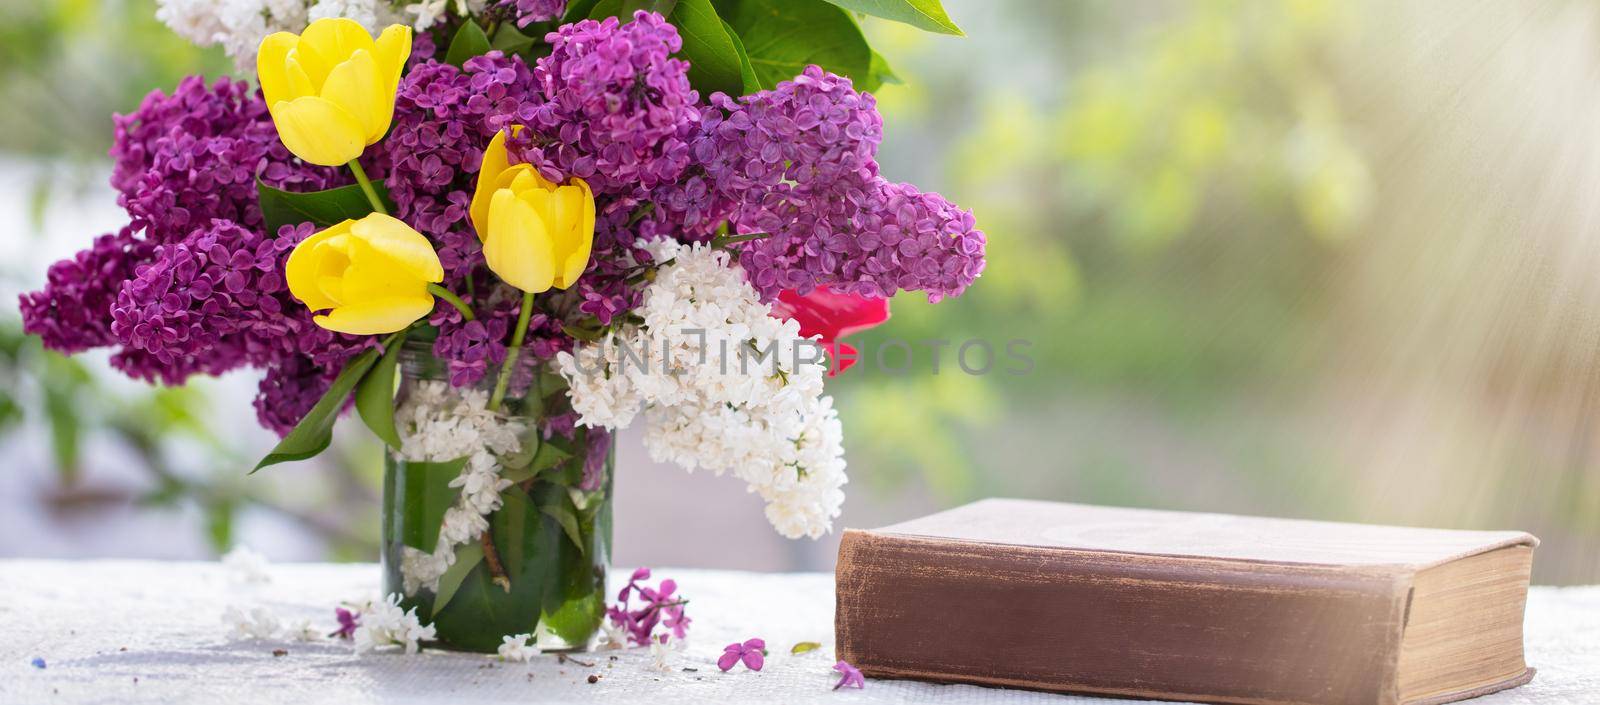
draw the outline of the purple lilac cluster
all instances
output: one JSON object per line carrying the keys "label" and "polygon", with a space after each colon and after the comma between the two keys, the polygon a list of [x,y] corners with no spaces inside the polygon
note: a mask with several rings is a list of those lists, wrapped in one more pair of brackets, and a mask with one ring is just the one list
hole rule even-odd
{"label": "purple lilac cluster", "polygon": [[344,172],[300,163],[281,143],[262,99],[246,83],[223,78],[208,86],[200,76],[183,80],[170,94],[153,91],[132,114],[115,116],[112,183],[131,223],[114,235],[102,236],[88,249],[51,267],[44,289],[20,297],[25,330],[40,336],[48,347],[65,353],[115,345],[111,365],[134,378],[177,385],[193,374],[218,374],[247,365],[269,370],[256,404],[263,425],[285,433],[310,405],[300,397],[321,392],[307,377],[322,378],[372,341],[333,334],[312,325],[310,313],[288,296],[281,270],[288,249],[311,232],[308,225],[271,236],[265,235],[255,182],[294,191],[320,190],[348,183]]}
{"label": "purple lilac cluster", "polygon": [[135,265],[151,257],[156,245],[138,237],[131,225],[114,234],[102,235],[88,248],[67,259],[56,262],[50,267],[42,290],[23,294],[19,299],[25,332],[39,336],[47,348],[68,354],[116,344],[116,339],[111,330],[110,308],[124,282],[133,277]]}
{"label": "purple lilac cluster", "polygon": [[533,75],[544,100],[536,109],[529,124],[539,135],[523,156],[551,180],[575,176],[586,180],[597,194],[622,195],[677,180],[689,163],[689,143],[698,119],[698,94],[689,86],[687,62],[671,57],[683,44],[676,29],[657,14],[640,12],[632,23],[621,25],[615,16],[602,21],[586,20],[565,26],[547,36],[553,52],[537,62]]}
{"label": "purple lilac cluster", "polygon": [[[589,268],[572,288],[540,295],[512,391],[527,385],[537,364],[574,345],[571,329],[601,330],[640,305],[649,257],[640,239],[704,240],[726,223],[735,234],[769,233],[769,237],[739,245],[741,265],[764,297],[826,285],[873,297],[920,289],[934,299],[961,293],[983,269],[984,237],[969,214],[941,198],[880,177],[875,157],[883,127],[872,96],[855,91],[848,80],[813,67],[777,88],[737,99],[718,94],[705,103],[690,84],[677,30],[658,15],[641,12],[630,22],[584,20],[545,35],[551,51],[533,64],[495,51],[456,67],[434,59],[435,47],[421,35],[398,90],[392,131],[363,157],[369,172],[384,180],[398,216],[432,239],[447,273],[444,285],[462,296],[477,314],[472,323],[446,305],[428,319],[439,331],[434,347],[456,385],[478,384],[504,361],[520,298],[489,273],[467,216],[483,150],[496,133],[514,124],[528,127],[508,144],[513,160],[532,164],[554,182],[583,177],[596,192],[596,231]],[[176,384],[190,375],[253,366],[267,371],[255,405],[263,425],[284,433],[313,404],[345,361],[374,342],[323,331],[286,291],[281,270],[288,251],[313,230],[310,224],[266,234],[256,195],[256,180],[290,191],[314,191],[349,183],[344,171],[305,165],[284,149],[259,94],[240,81],[190,78],[169,94],[152,93],[134,114],[116,117],[113,182],[131,225],[51,268],[44,289],[21,297],[25,328],[64,353],[120,345],[112,363],[133,377]],[[504,0],[497,6],[530,23],[548,21],[565,9],[560,1]],[[570,438],[570,418],[549,425]],[[586,467],[586,483],[600,476]]]}
{"label": "purple lilac cluster", "polygon": [[[657,625],[663,627],[667,631],[660,635],[660,640],[664,643],[668,633],[675,639],[681,640],[685,638],[690,620],[683,610],[688,601],[676,592],[676,582],[671,579],[664,579],[654,588],[640,584],[651,577],[650,568],[639,568],[632,575],[629,582],[618,594],[618,604],[607,608],[607,615],[612,624],[624,630],[633,644],[642,646],[650,644]],[[636,594],[640,603],[636,608],[633,604],[633,598]]]}
{"label": "purple lilac cluster", "polygon": [[177,385],[194,373],[217,374],[245,365],[268,369],[257,405],[258,415],[265,426],[285,434],[316,399],[305,399],[306,390],[326,389],[324,379],[350,357],[374,344],[371,338],[335,334],[314,325],[310,312],[290,298],[282,269],[290,249],[313,230],[311,225],[285,226],[278,236],[272,237],[219,218],[180,241],[157,246],[150,260],[135,267],[135,276],[123,283],[110,309],[111,332],[124,349],[112,358],[113,365],[131,377]]}
{"label": "purple lilac cluster", "polygon": [[546,22],[554,20],[562,16],[566,9],[566,0],[496,0],[488,10],[492,16],[513,18],[519,28],[537,22]]}
{"label": "purple lilac cluster", "polygon": [[801,75],[772,89],[736,100],[718,93],[704,112],[702,136],[694,144],[695,157],[714,187],[708,212],[729,211],[737,233],[767,233],[769,237],[741,245],[741,262],[755,287],[770,301],[787,288],[806,294],[819,285],[833,285],[851,294],[886,298],[902,290],[926,291],[931,301],[960,294],[982,272],[986,239],[970,215],[935,194],[922,194],[909,185],[892,183],[879,175],[875,155],[882,136],[882,122],[871,95],[855,92],[849,80],[810,66]]}
{"label": "purple lilac cluster", "polygon": [[202,76],[184,78],[170,95],[154,90],[133,114],[115,116],[112,184],[136,231],[157,243],[174,242],[219,217],[253,229],[263,224],[257,197],[256,178],[278,188],[296,191],[320,190],[349,182],[340,170],[306,165],[293,158],[278,138],[264,102],[246,83],[221,77],[208,88]]}

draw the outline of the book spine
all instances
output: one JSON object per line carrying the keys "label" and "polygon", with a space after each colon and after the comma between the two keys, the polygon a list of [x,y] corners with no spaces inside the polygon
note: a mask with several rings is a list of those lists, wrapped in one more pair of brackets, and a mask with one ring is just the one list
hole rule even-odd
{"label": "book spine", "polygon": [[915,538],[850,531],[843,536],[837,570],[836,636],[839,656],[870,676],[984,684],[1058,691],[1232,703],[1296,703],[1326,705],[1393,705],[1397,698],[1396,667],[1410,578],[1407,572],[1078,551]]}

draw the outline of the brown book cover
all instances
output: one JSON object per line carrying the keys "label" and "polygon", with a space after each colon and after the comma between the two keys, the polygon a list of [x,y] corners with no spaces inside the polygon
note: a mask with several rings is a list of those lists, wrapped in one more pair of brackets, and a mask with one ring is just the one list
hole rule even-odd
{"label": "brown book cover", "polygon": [[1522,685],[1534,675],[1522,659],[1522,621],[1535,537],[1522,532],[1453,531],[1117,508],[993,498],[879,530],[845,532],[837,566],[836,634],[839,656],[873,677],[902,678],[1150,698],[1231,703],[1346,705],[1433,705]]}

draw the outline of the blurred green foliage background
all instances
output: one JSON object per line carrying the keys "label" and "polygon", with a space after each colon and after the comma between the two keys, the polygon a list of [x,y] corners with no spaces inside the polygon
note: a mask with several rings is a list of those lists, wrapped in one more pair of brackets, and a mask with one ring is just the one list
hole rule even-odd
{"label": "blurred green foliage background", "polygon": [[[1600,582],[1600,480],[1593,429],[1600,404],[1600,293],[1587,283],[1600,255],[1587,209],[1595,178],[1546,179],[1549,169],[1600,165],[1582,137],[1595,105],[1567,98],[1599,60],[1563,22],[1596,15],[1588,3],[1457,9],[1449,3],[1355,4],[1327,0],[1166,2],[946,0],[968,38],[938,37],[884,22],[864,24],[903,82],[879,93],[887,129],[881,159],[886,175],[941,192],[975,212],[990,241],[988,271],[966,296],[936,305],[898,297],[890,324],[853,340],[870,359],[890,340],[947,341],[936,368],[928,347],[917,347],[911,372],[894,376],[862,365],[832,383],[842,403],[852,470],[850,526],[994,495],[1172,508],[1473,528],[1526,528],[1546,539],[1535,568],[1539,582]],[[261,507],[311,525],[334,557],[370,556],[376,451],[356,441],[319,471],[241,483],[242,453],[209,411],[245,399],[216,399],[205,384],[191,390],[102,389],[105,378],[21,338],[9,300],[0,329],[0,427],[48,431],[64,487],[79,473],[82,437],[110,432],[157,469],[143,502],[199,506],[211,543],[225,547],[239,507]],[[9,1],[0,33],[1,151],[55,165],[30,202],[92,197],[60,186],[103,178],[111,112],[131,109],[145,92],[197,71],[214,75],[228,68],[220,54],[192,49],[153,20],[150,0]],[[1028,375],[959,373],[956,348],[973,339],[1000,350],[1019,340],[1034,363]],[[43,272],[7,270],[8,293],[38,286]],[[1529,67],[1565,60],[1577,67],[1527,81]]]}

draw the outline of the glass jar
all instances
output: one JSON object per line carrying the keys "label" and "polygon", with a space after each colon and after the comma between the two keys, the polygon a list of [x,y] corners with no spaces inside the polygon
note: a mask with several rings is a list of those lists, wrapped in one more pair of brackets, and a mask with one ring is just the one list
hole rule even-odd
{"label": "glass jar", "polygon": [[565,383],[559,376],[529,364],[521,367],[498,410],[485,409],[496,381],[496,367],[477,384],[459,388],[450,385],[445,364],[433,356],[430,343],[413,341],[402,350],[395,420],[403,445],[387,451],[382,518],[384,594],[401,594],[403,608],[415,607],[421,621],[434,625],[441,648],[494,653],[507,635],[532,634],[543,651],[588,649],[604,615],[605,577],[611,538],[611,488],[614,453],[612,438],[604,430],[573,428]]}

